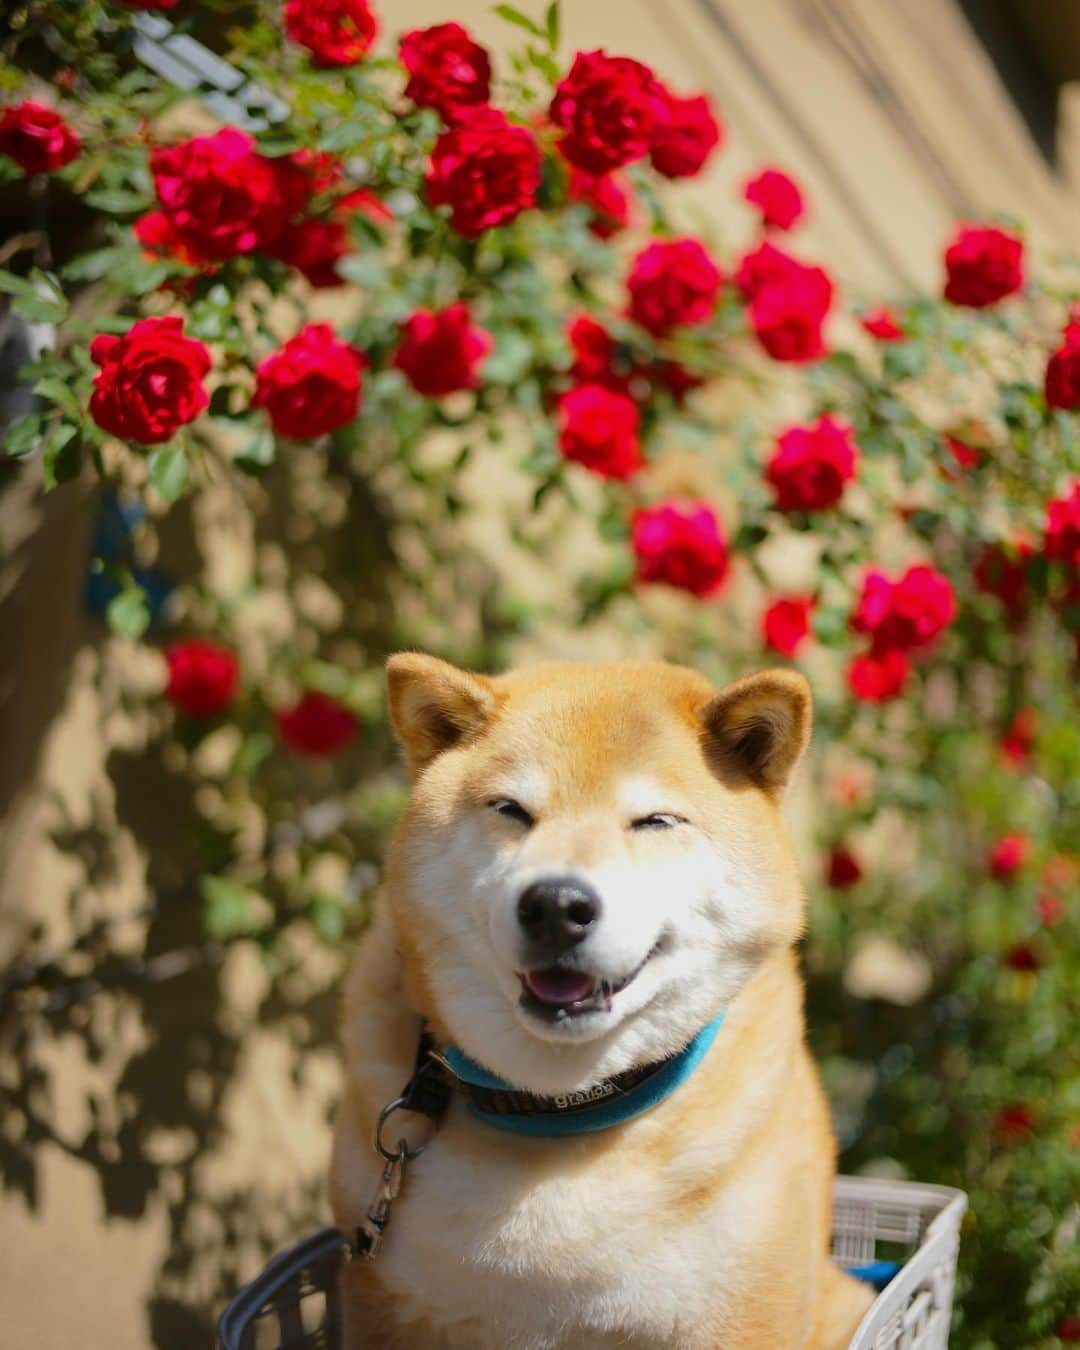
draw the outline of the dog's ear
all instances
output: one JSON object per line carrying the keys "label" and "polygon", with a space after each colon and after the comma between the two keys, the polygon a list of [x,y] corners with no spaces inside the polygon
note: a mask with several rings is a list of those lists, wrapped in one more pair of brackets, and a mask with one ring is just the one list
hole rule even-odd
{"label": "dog's ear", "polygon": [[496,698],[491,680],[457,668],[437,658],[418,653],[400,653],[390,657],[387,663],[387,685],[390,716],[396,734],[404,750],[410,772],[415,775],[438,755],[481,727],[496,710]]}
{"label": "dog's ear", "polygon": [[807,679],[794,670],[774,669],[747,676],[722,689],[704,705],[699,714],[704,727],[706,757],[716,773],[727,780],[750,783],[773,796],[781,792],[809,741],[812,719],[812,695]]}

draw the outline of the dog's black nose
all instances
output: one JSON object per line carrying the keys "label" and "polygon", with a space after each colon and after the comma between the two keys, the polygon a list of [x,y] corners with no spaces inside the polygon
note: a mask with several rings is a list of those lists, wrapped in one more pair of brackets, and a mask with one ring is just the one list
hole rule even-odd
{"label": "dog's black nose", "polygon": [[553,878],[534,882],[526,888],[519,898],[517,909],[519,923],[529,939],[538,944],[556,950],[564,950],[584,940],[600,915],[601,903],[598,895],[587,883],[569,878]]}

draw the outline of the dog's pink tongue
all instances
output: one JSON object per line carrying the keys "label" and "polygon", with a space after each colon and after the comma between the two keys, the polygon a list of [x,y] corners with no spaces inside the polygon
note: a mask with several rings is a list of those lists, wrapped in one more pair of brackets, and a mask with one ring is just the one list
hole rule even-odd
{"label": "dog's pink tongue", "polygon": [[585,974],[556,967],[547,967],[526,972],[525,980],[530,992],[542,1002],[555,1005],[567,1005],[588,997],[593,988],[593,979]]}

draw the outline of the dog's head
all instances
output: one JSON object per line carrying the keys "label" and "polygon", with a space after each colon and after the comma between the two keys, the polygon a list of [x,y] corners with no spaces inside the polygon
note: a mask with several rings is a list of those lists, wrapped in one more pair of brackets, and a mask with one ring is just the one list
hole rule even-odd
{"label": "dog's head", "polygon": [[388,888],[409,988],[420,1010],[464,1052],[517,1086],[539,1093],[566,1092],[676,1052],[727,1005],[771,953],[794,942],[803,930],[804,899],[778,809],[779,797],[808,739],[811,715],[810,687],[793,671],[765,671],[718,690],[692,670],[663,664],[543,665],[492,678],[467,673],[429,656],[406,654],[391,658],[388,669],[390,711],[415,784],[390,854]]}

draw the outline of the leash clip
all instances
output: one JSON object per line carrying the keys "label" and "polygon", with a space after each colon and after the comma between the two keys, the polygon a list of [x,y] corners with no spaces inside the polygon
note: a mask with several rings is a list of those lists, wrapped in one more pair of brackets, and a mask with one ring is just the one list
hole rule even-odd
{"label": "leash clip", "polygon": [[390,1216],[392,1205],[400,1193],[409,1154],[404,1139],[398,1144],[398,1154],[390,1156],[385,1165],[374,1197],[365,1217],[356,1231],[353,1247],[354,1256],[366,1260],[375,1260],[383,1241],[385,1228]]}

